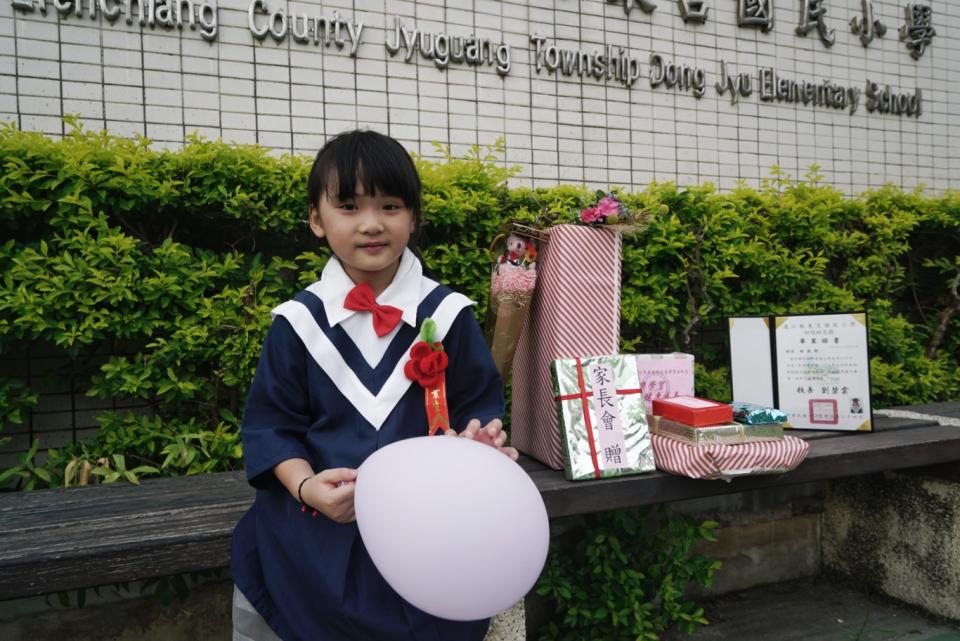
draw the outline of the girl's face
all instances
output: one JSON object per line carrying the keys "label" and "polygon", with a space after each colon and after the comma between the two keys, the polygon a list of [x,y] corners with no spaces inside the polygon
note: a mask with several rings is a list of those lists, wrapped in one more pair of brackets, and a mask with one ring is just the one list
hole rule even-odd
{"label": "girl's face", "polygon": [[391,283],[399,265],[399,261],[415,228],[414,213],[397,197],[376,193],[369,195],[364,193],[361,181],[357,181],[356,193],[354,197],[342,200],[323,191],[318,202],[310,211],[310,228],[317,237],[326,239],[335,255],[339,258],[346,272],[355,283],[368,283],[378,295]]}

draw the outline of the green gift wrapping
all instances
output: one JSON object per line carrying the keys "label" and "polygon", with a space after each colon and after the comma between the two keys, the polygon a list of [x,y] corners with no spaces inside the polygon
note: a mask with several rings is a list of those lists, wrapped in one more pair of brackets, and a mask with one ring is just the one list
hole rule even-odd
{"label": "green gift wrapping", "polygon": [[655,471],[655,465],[642,390],[635,355],[613,355],[576,359],[559,359],[550,363],[563,455],[565,475],[568,480],[582,480],[614,477]]}

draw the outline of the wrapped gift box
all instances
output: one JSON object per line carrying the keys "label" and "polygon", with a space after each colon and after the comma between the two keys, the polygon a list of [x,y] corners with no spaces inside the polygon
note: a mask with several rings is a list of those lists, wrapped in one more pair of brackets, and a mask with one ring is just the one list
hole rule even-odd
{"label": "wrapped gift box", "polygon": [[751,425],[774,424],[784,424],[788,419],[788,414],[781,410],[744,402],[735,402],[731,403],[734,420],[740,423]]}
{"label": "wrapped gift box", "polygon": [[679,352],[666,354],[643,354],[637,355],[637,366],[640,379],[640,384],[646,403],[647,414],[652,413],[652,404],[653,400],[684,396],[694,396],[694,356]]}
{"label": "wrapped gift box", "polygon": [[783,426],[779,424],[744,425],[736,422],[714,426],[700,427],[693,427],[659,416],[648,416],[648,422],[651,433],[674,439],[695,446],[700,446],[712,444],[734,444],[780,440],[784,438]]}
{"label": "wrapped gift box", "polygon": [[793,469],[801,463],[809,451],[809,444],[804,440],[790,436],[784,436],[783,440],[732,445],[716,444],[701,446],[693,446],[665,436],[651,435],[658,470],[698,479],[716,479],[729,480],[739,476],[783,473]]}
{"label": "wrapped gift box", "polygon": [[573,480],[613,477],[653,471],[655,466],[646,417],[645,400],[640,392],[636,358],[632,354],[578,359],[559,359],[552,363],[553,384],[566,479]]}
{"label": "wrapped gift box", "polygon": [[653,414],[695,427],[705,426],[729,423],[733,420],[732,409],[730,405],[690,396],[665,399],[658,399],[653,402]]}
{"label": "wrapped gift box", "polygon": [[554,469],[563,469],[563,455],[551,376],[551,364],[554,360],[617,353],[619,348],[621,238],[618,233],[605,229],[574,225],[558,225],[550,229],[548,241],[539,248],[538,279],[528,319],[523,328],[513,360],[511,427],[511,445]]}

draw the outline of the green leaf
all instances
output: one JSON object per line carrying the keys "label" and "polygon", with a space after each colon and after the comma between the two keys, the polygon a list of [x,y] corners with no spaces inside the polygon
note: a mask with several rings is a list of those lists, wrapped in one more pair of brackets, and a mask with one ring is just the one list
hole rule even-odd
{"label": "green leaf", "polygon": [[432,345],[435,342],[434,337],[436,330],[436,324],[434,320],[428,317],[421,322],[420,335],[421,340]]}

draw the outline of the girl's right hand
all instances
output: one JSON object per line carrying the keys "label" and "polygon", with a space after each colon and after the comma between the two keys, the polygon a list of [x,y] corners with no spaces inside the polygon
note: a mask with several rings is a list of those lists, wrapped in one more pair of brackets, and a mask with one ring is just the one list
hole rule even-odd
{"label": "girl's right hand", "polygon": [[355,520],[354,501],[355,480],[357,475],[356,469],[342,468],[326,469],[312,477],[303,484],[301,494],[306,505],[317,510],[332,520],[338,523],[348,523]]}

